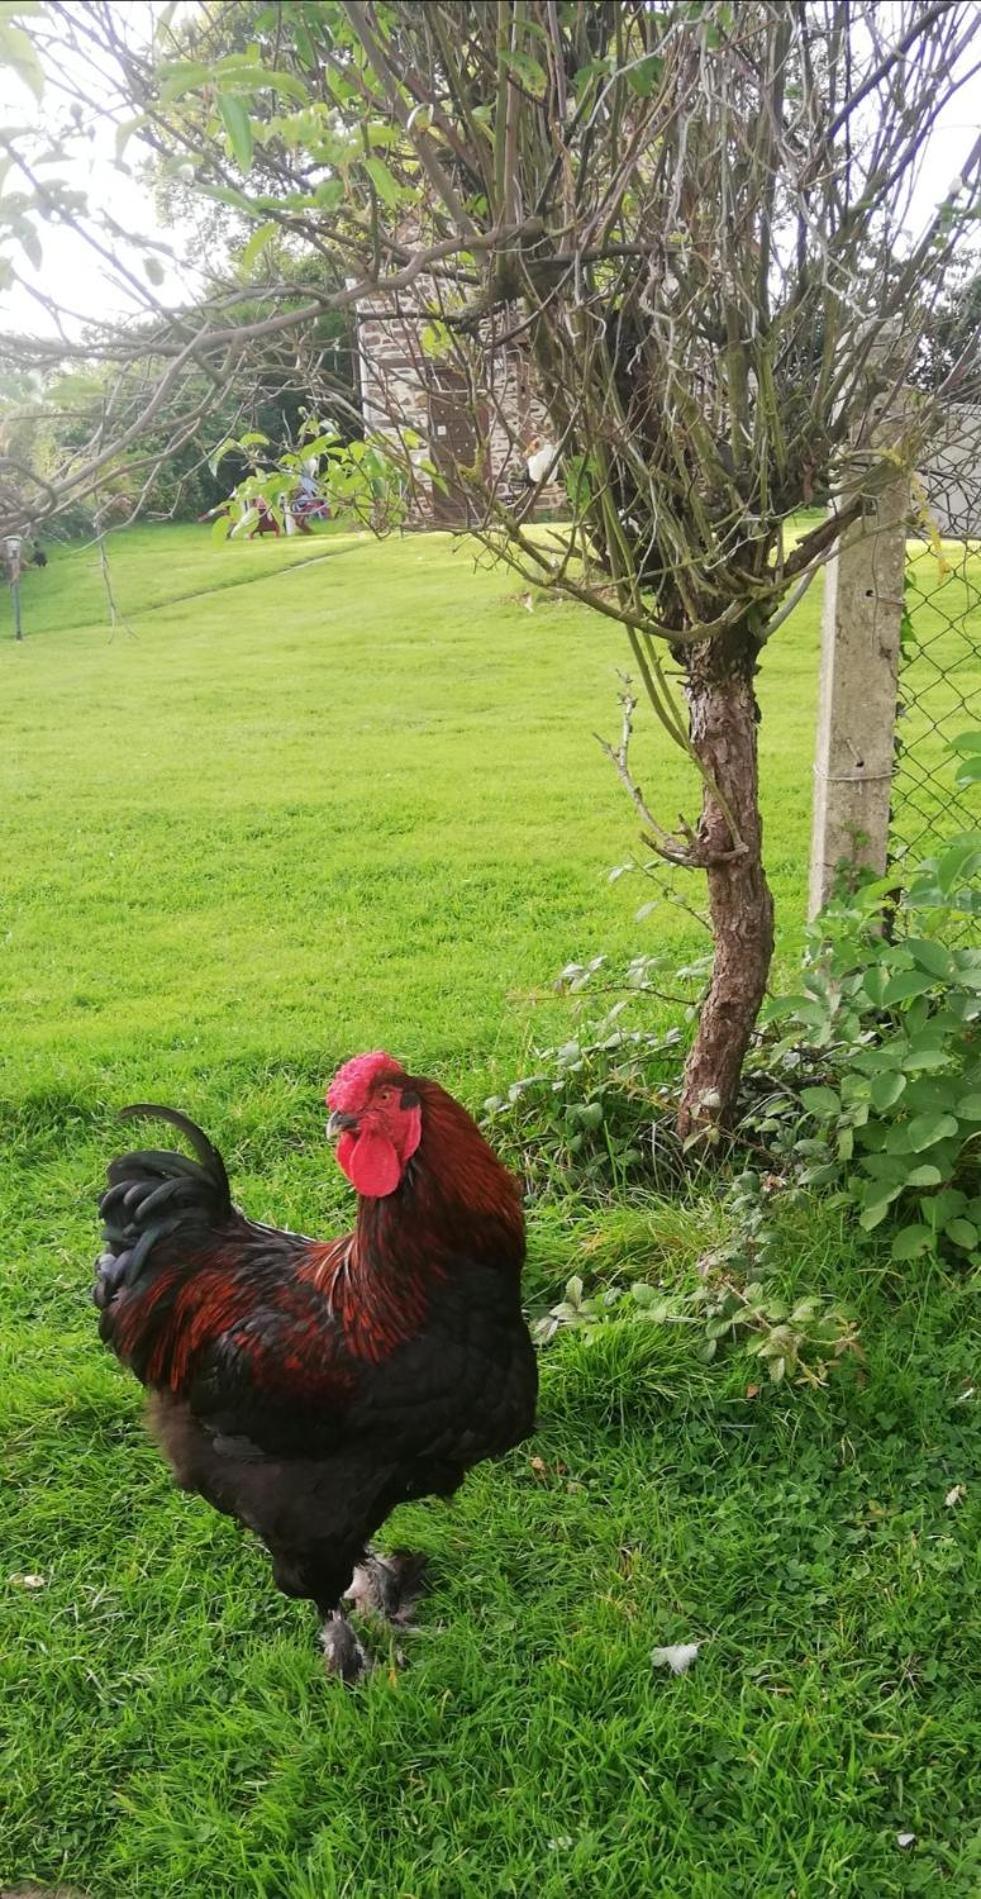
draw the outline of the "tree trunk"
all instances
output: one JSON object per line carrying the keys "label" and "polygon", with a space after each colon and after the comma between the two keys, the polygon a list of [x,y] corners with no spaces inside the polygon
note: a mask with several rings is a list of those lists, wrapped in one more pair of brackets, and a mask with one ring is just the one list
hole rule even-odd
{"label": "tree trunk", "polygon": [[764,994],[773,948],[773,903],[762,865],[762,830],[758,794],[757,725],[759,716],[753,685],[758,646],[750,631],[739,627],[688,651],[686,692],[693,746],[731,810],[745,851],[731,856],[732,838],[724,812],[706,790],[698,836],[711,860],[706,874],[715,947],[711,984],[684,1074],[677,1127],[682,1140],[708,1125],[725,1126],[732,1118],[743,1061]]}

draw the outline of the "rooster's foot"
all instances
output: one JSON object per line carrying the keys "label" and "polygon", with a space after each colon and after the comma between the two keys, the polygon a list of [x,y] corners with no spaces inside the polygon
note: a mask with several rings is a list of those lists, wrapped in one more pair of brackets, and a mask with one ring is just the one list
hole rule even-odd
{"label": "rooster's foot", "polygon": [[405,1628],[411,1626],[411,1613],[422,1590],[427,1559],[418,1552],[400,1550],[384,1556],[370,1551],[355,1571],[345,1598],[362,1613],[383,1618],[393,1625]]}
{"label": "rooster's foot", "polygon": [[369,1657],[348,1620],[341,1612],[335,1611],[326,1619],[321,1632],[321,1643],[324,1653],[325,1670],[328,1674],[337,1676],[349,1685],[355,1683],[369,1666]]}

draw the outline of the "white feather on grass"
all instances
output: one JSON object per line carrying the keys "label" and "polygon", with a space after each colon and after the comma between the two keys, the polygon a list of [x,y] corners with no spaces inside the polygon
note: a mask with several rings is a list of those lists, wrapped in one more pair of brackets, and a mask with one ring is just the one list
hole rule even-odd
{"label": "white feather on grass", "polygon": [[666,1667],[675,1675],[686,1674],[698,1655],[701,1643],[695,1642],[654,1648],[651,1653],[651,1660],[655,1667]]}

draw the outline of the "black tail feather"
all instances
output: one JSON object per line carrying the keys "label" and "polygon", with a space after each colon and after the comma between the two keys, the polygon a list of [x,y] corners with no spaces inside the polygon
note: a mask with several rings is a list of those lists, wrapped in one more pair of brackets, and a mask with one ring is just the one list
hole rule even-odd
{"label": "black tail feather", "polygon": [[134,1151],[112,1160],[107,1170],[108,1185],[99,1202],[104,1222],[103,1253],[96,1266],[95,1303],[104,1309],[123,1286],[131,1286],[146,1266],[157,1242],[185,1226],[189,1235],[221,1224],[232,1211],[229,1181],[222,1157],[200,1128],[180,1111],[152,1104],[133,1104],[122,1111],[122,1119],[157,1118],[177,1128],[191,1144],[197,1158],[163,1150]]}
{"label": "black tail feather", "polygon": [[[203,1167],[212,1177],[215,1184],[223,1190],[226,1200],[230,1206],[230,1186],[222,1157],[199,1126],[179,1110],[155,1104],[140,1103],[130,1105],[120,1111],[119,1119],[155,1118],[166,1122],[178,1129],[190,1143]],[[187,1165],[185,1157],[169,1155],[168,1161],[183,1161]]]}

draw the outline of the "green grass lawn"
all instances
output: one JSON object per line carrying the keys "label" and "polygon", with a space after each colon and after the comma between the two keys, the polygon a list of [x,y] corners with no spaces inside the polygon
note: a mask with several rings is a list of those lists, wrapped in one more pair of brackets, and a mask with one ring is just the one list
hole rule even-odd
{"label": "green grass lawn", "polygon": [[[751,1361],[702,1366],[686,1331],[612,1327],[592,1345],[564,1338],[544,1355],[540,1434],[503,1466],[476,1472],[455,1504],[405,1510],[390,1531],[431,1551],[435,1583],[402,1671],[383,1665],[352,1695],[323,1680],[306,1609],[276,1596],[258,1550],[198,1500],[177,1495],[141,1430],[139,1393],[98,1344],[88,1295],[98,1184],[125,1099],[175,1100],[207,1125],[227,1153],[237,1193],[256,1217],[328,1233],[350,1203],[322,1140],[324,1080],[350,1051],[385,1044],[476,1106],[569,1018],[548,987],[566,961],[663,947],[680,958],[702,948],[699,929],[676,907],[635,920],[647,886],[607,874],[634,849],[632,818],[591,734],[615,731],[619,635],[571,605],[525,606],[516,584],[443,536],[385,544],[344,536],[213,549],[206,529],[130,530],[111,546],[114,593],[131,630],[107,630],[101,573],[91,551],[61,550],[25,583],[25,643],[0,638],[2,1112],[0,1202],[0,1887],[30,1877],[104,1899],[802,1899],[981,1894],[981,1691],[976,1584],[981,1462],[976,1315],[968,1282],[897,1269],[819,1203],[785,1217],[780,1271],[787,1287],[832,1292],[862,1319],[868,1365],[820,1392],[747,1391]],[[813,592],[764,658],[761,738],[769,860],[785,967],[799,947],[806,876],[819,601]],[[533,1207],[530,1297],[538,1304],[574,1269],[690,1283],[721,1216],[710,1201],[612,1211],[564,1202]],[[696,800],[683,763],[645,735],[644,788],[669,822]],[[693,1672],[675,1680],[651,1668],[654,1644],[703,1641]]]}

